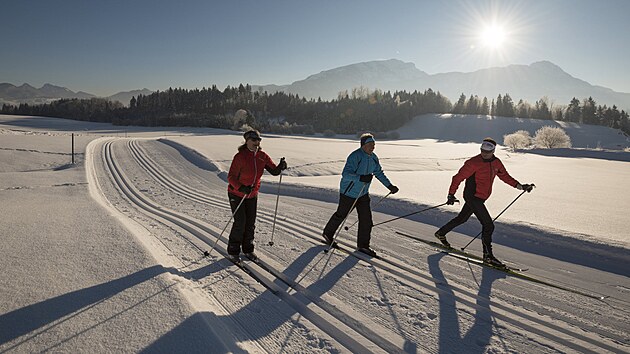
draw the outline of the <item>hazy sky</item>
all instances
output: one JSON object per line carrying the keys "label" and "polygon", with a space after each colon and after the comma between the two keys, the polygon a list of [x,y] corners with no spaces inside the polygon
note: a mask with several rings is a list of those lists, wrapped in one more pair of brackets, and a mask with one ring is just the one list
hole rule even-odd
{"label": "hazy sky", "polygon": [[[0,0],[0,23],[2,43],[0,58],[0,81],[20,85],[25,82],[37,87],[49,83],[102,96],[145,87],[154,90],[176,87],[187,88],[249,84],[288,84],[324,70],[359,62],[394,58],[414,63],[417,68],[430,74],[455,71],[468,72],[488,67],[548,60],[558,65],[574,77],[618,91],[630,92],[630,0],[421,1],[347,0],[309,0],[263,1],[259,0],[191,1],[126,0],[122,1],[88,0],[64,1]],[[486,27],[496,29],[482,36]]]}

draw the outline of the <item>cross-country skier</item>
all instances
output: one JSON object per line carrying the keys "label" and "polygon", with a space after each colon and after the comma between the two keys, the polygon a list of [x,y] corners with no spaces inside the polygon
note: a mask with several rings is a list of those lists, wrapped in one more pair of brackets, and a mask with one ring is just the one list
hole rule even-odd
{"label": "cross-country skier", "polygon": [[234,220],[229,237],[227,251],[230,259],[235,262],[239,261],[241,249],[245,256],[252,260],[257,259],[254,249],[254,234],[257,209],[257,197],[260,186],[260,181],[265,169],[274,176],[278,175],[288,167],[284,159],[277,166],[272,160],[261,148],[260,144],[262,139],[259,132],[255,130],[251,130],[244,133],[245,142],[238,148],[238,152],[233,158],[228,175],[228,195],[231,209],[234,214]]}
{"label": "cross-country skier", "polygon": [[481,153],[467,160],[452,180],[448,193],[447,204],[452,205],[459,200],[454,196],[462,181],[466,180],[463,196],[465,202],[459,214],[435,232],[435,236],[446,246],[451,247],[446,238],[446,234],[456,227],[466,222],[473,213],[482,225],[483,261],[489,264],[499,266],[504,266],[492,253],[492,234],[494,230],[494,224],[484,204],[491,194],[494,179],[496,175],[505,183],[520,190],[531,192],[534,186],[533,184],[521,184],[510,176],[499,158],[494,155],[496,143],[492,138],[485,138],[480,146]]}
{"label": "cross-country skier", "polygon": [[382,169],[377,156],[374,152],[375,146],[375,139],[372,134],[366,133],[361,136],[360,141],[361,147],[350,154],[347,159],[342,174],[340,185],[340,193],[337,211],[331,216],[323,231],[323,235],[327,244],[333,244],[335,234],[340,225],[350,212],[353,204],[357,211],[359,222],[357,238],[357,250],[372,257],[376,256],[376,252],[370,248],[371,230],[373,225],[370,205],[369,188],[374,176],[394,194],[400,190],[393,185],[385,175]]}

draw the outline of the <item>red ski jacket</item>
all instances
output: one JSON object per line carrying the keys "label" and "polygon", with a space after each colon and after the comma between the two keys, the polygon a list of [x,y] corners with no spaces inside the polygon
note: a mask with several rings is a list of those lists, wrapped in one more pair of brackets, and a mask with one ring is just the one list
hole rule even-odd
{"label": "red ski jacket", "polygon": [[495,156],[485,161],[480,154],[467,160],[455,176],[454,174],[448,193],[454,195],[462,181],[466,180],[464,192],[464,197],[474,196],[484,200],[488,199],[492,192],[492,187],[495,176],[498,176],[503,182],[516,188],[519,182],[509,175],[500,159]]}
{"label": "red ski jacket", "polygon": [[228,192],[241,198],[246,195],[238,190],[242,185],[254,186],[253,191],[249,194],[248,199],[256,197],[260,187],[260,180],[266,168],[271,174],[276,175],[280,173],[279,169],[269,156],[261,150],[254,152],[244,148],[235,155],[232,161],[228,174]]}

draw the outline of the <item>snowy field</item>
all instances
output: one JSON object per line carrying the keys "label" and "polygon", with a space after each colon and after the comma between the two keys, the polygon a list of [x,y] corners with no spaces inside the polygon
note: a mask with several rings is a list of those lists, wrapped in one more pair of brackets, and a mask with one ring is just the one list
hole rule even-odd
{"label": "snowy field", "polygon": [[[496,154],[504,163],[510,174],[522,183],[536,183],[536,192],[525,196],[511,207],[509,212],[500,217],[502,222],[539,228],[570,237],[586,238],[591,241],[630,247],[630,236],[627,230],[627,212],[630,208],[630,153],[610,150],[559,149],[553,151],[537,150],[526,153],[512,153],[506,148],[499,148]],[[479,142],[469,142],[476,136],[478,141],[489,135],[502,142],[502,136],[518,130],[529,130],[531,134],[544,125],[541,120],[499,119],[496,131],[493,126],[497,119],[489,121],[470,115],[466,119],[454,118],[455,122],[436,116],[424,116],[399,130],[405,140],[377,141],[376,152],[390,180],[402,190],[390,199],[410,202],[382,204],[381,211],[393,215],[403,215],[411,203],[423,206],[432,206],[445,202],[451,179],[466,159],[479,153]],[[283,180],[286,184],[311,186],[331,191],[327,197],[322,197],[320,189],[308,197],[336,202],[340,177],[347,155],[359,146],[356,138],[338,139],[270,136],[263,140],[263,149],[275,160],[285,156],[290,167]],[[167,139],[193,149],[209,159],[223,171],[227,171],[237,146],[242,142],[241,136],[232,134],[171,138]],[[569,130],[575,146],[602,145],[618,147],[630,146],[630,140],[615,131],[596,126],[573,126]],[[496,215],[521,192],[496,180],[492,197],[487,201],[488,209]],[[372,184],[371,194],[382,196],[389,191],[377,182]],[[421,136],[427,132],[435,134],[433,139],[410,139],[414,132]],[[443,207],[443,212],[448,213],[460,211],[455,207]],[[451,216],[445,216],[434,225],[439,226]],[[276,181],[277,177],[266,175],[266,181]],[[461,198],[463,182],[456,195]],[[512,122],[511,128],[506,127],[505,120]],[[585,138],[592,129],[592,139]],[[475,234],[477,225],[470,231]]]}
{"label": "snowy field", "polygon": [[[336,207],[339,178],[346,156],[359,146],[356,138],[347,136],[338,138],[263,136],[262,148],[276,161],[285,156],[290,167],[283,178],[274,245],[269,247],[278,177],[264,176],[257,223],[257,251],[271,272],[248,263],[249,274],[224,260],[226,232],[207,258],[201,252],[210,250],[229,220],[225,175],[241,138],[237,132],[208,129],[155,129],[122,127],[49,118],[0,116],[0,205],[2,237],[0,308],[0,352],[66,351],[229,352],[629,352],[630,244],[626,223],[629,206],[630,153],[619,150],[629,145],[626,137],[603,127],[566,126],[576,149],[513,153],[501,147],[497,153],[512,176],[522,183],[536,183],[537,189],[523,196],[497,221],[495,255],[527,269],[527,275],[558,287],[536,283],[450,257],[417,240],[396,234],[397,230],[425,240],[459,211],[459,206],[446,206],[374,228],[372,246],[386,258],[373,261],[353,252],[356,229],[339,233],[342,247],[329,258],[322,253],[321,229]],[[510,119],[498,121],[480,117],[422,116],[400,129],[401,140],[377,142],[376,151],[390,180],[401,190],[375,207],[375,223],[445,202],[449,181],[465,160],[478,152],[477,140],[490,135],[501,141],[503,135],[523,128],[533,134],[541,121]],[[521,193],[497,180],[487,206],[494,216]],[[452,244],[462,247],[481,230],[474,218],[448,236]],[[372,187],[373,203],[387,192],[376,180]],[[70,133],[75,133],[76,165],[70,165]],[[480,254],[481,243],[475,240],[467,250]],[[596,146],[615,150],[585,149]]]}

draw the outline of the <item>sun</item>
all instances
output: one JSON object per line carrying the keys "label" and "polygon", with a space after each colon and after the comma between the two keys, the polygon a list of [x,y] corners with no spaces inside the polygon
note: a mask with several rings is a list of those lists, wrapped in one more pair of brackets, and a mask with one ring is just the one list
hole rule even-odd
{"label": "sun", "polygon": [[496,49],[500,48],[506,41],[507,37],[507,33],[502,26],[493,24],[485,27],[482,31],[480,35],[480,41],[483,46],[491,48]]}

